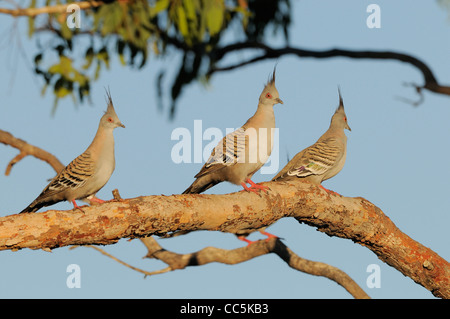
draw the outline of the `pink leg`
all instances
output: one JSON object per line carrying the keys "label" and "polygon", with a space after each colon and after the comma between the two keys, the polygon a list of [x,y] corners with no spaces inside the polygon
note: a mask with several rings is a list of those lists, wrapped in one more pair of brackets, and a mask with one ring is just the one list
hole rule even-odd
{"label": "pink leg", "polygon": [[267,236],[268,238],[265,240],[268,241],[272,238],[278,238],[278,237],[274,235],[264,231],[260,231],[260,233]]}
{"label": "pink leg", "polygon": [[[265,240],[268,241],[272,238],[278,238],[278,237],[274,235],[269,233],[262,230],[261,229],[260,233],[267,236],[268,238]],[[250,245],[255,242],[248,239],[244,236],[238,236],[238,239],[247,243],[247,245]]]}
{"label": "pink leg", "polygon": [[94,196],[91,198],[90,197],[90,201],[96,202],[99,203],[104,203],[105,201],[98,198]]}
{"label": "pink leg", "polygon": [[247,244],[247,246],[255,242],[250,240],[249,240],[244,236],[238,236],[237,238],[242,241],[246,242]]}
{"label": "pink leg", "polygon": [[73,200],[71,201],[74,207],[74,209],[78,209],[82,212],[85,213],[82,208],[81,208],[77,205],[75,200]]}
{"label": "pink leg", "polygon": [[267,191],[270,189],[267,186],[259,185],[255,183],[249,178],[245,181],[251,185],[250,189],[251,188],[255,189],[254,188],[268,192]]}
{"label": "pink leg", "polygon": [[246,185],[244,182],[240,184],[243,186],[243,187],[245,191],[250,191],[256,193],[258,193],[258,190],[251,187],[250,188],[246,186]]}
{"label": "pink leg", "polygon": [[[262,190],[268,192],[269,188],[269,187],[261,185],[259,185],[253,182],[251,179],[247,178],[244,182],[240,184],[243,186],[244,190],[249,191],[256,193],[258,193]],[[246,183],[248,183],[252,186],[248,187],[246,186]]]}

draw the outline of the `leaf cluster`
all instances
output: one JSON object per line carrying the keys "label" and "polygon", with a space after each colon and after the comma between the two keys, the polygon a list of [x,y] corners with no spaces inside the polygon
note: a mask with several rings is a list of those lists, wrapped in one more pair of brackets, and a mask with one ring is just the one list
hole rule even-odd
{"label": "leaf cluster", "polygon": [[[54,13],[28,18],[28,33],[30,38],[35,38],[39,49],[34,59],[36,74],[43,79],[43,95],[50,86],[55,97],[54,111],[61,98],[71,96],[75,103],[82,102],[90,96],[91,86],[110,65],[111,59],[116,59],[124,66],[141,70],[148,62],[150,56],[165,58],[173,55],[179,58],[178,71],[170,83],[171,89],[170,94],[171,104],[169,114],[173,117],[176,107],[176,101],[180,95],[184,86],[194,81],[199,80],[204,83],[208,82],[207,70],[219,63],[223,56],[214,53],[223,46],[246,41],[264,41],[269,30],[276,34],[281,30],[284,38],[288,40],[288,27],[290,23],[290,0],[124,0],[120,1],[105,1],[102,5],[74,12]],[[158,90],[160,108],[164,92],[163,80],[168,69],[175,64],[171,63],[167,68],[160,71],[155,82]],[[70,28],[68,20],[80,19],[79,28]],[[45,6],[58,5],[65,2],[57,0],[46,0]],[[29,7],[37,7],[36,0],[32,0]]]}

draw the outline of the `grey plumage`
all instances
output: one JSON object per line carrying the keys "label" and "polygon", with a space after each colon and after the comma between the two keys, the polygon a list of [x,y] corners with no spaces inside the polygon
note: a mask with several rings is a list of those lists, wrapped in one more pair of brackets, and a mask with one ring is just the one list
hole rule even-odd
{"label": "grey plumage", "polygon": [[42,207],[49,206],[64,200],[73,202],[74,207],[77,207],[75,200],[95,198],[95,194],[106,184],[113,172],[115,167],[114,144],[113,130],[117,127],[125,127],[120,121],[114,109],[112,100],[108,91],[107,94],[107,110],[100,120],[99,126],[96,134],[92,142],[85,152],[80,155],[55,176],[36,199],[20,213],[35,212]]}
{"label": "grey plumage", "polygon": [[345,113],[343,100],[339,90],[339,105],[332,117],[329,129],[320,137],[316,143],[296,154],[288,163],[271,181],[291,180],[301,178],[320,185],[323,181],[333,177],[340,172],[344,165],[346,159],[347,147],[347,138],[343,129],[351,130],[347,122],[347,117]]}

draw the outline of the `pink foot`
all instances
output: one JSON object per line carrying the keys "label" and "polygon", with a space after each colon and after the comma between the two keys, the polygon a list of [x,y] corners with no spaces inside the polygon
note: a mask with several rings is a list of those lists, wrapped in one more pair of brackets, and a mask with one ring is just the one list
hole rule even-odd
{"label": "pink foot", "polygon": [[[248,178],[244,181],[246,182],[241,183],[241,184],[246,191],[251,191],[255,193],[257,193],[262,190],[268,193],[269,187],[261,185],[259,185],[253,182],[251,179]],[[246,183],[248,183],[252,186],[248,187],[246,186]]]}
{"label": "pink foot", "polygon": [[243,191],[245,190],[246,191],[257,193],[260,192],[256,189],[251,187],[249,188],[244,182],[240,184],[243,186],[244,190],[242,190]]}
{"label": "pink foot", "polygon": [[268,241],[272,238],[278,238],[278,237],[270,233],[264,231],[260,231],[260,233],[267,236],[268,238],[265,240]]}
{"label": "pink foot", "polygon": [[82,212],[85,213],[82,208],[77,205],[75,200],[73,200],[71,201],[74,207],[74,209],[78,209]]}
{"label": "pink foot", "polygon": [[269,189],[269,187],[261,185],[255,183],[250,179],[248,179],[245,181],[251,185],[251,188],[254,188],[262,190],[267,192]]}
{"label": "pink foot", "polygon": [[105,201],[98,198],[94,196],[95,197],[90,198],[90,201],[98,203],[104,203]]}
{"label": "pink foot", "polygon": [[246,242],[248,247],[250,245],[255,242],[250,240],[249,240],[244,236],[238,236],[237,238],[242,241]]}

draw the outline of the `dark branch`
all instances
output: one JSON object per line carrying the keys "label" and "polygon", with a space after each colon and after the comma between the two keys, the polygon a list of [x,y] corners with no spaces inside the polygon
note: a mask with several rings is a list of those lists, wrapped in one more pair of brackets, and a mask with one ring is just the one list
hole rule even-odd
{"label": "dark branch", "polygon": [[268,240],[259,240],[245,247],[229,250],[222,249],[214,247],[207,247],[195,253],[183,254],[179,254],[163,249],[152,236],[141,239],[148,250],[147,258],[154,258],[163,261],[169,267],[156,272],[158,273],[172,271],[178,269],[183,269],[189,266],[199,266],[214,262],[224,263],[229,265],[241,263],[262,255],[273,253],[277,255],[283,260],[292,268],[302,272],[317,276],[322,276],[334,281],[346,289],[354,298],[361,299],[369,299],[370,297],[345,273],[339,269],[324,263],[304,259],[298,256],[277,238],[272,238]]}
{"label": "dark branch", "polygon": [[441,94],[450,95],[450,86],[443,86],[439,84],[431,69],[422,61],[410,55],[402,53],[390,51],[375,51],[365,50],[363,51],[353,50],[333,49],[320,51],[321,50],[310,50],[298,48],[288,47],[277,49],[272,48],[264,44],[247,42],[248,43],[237,43],[217,49],[211,56],[213,62],[217,62],[224,58],[227,54],[238,51],[251,49],[262,50],[262,53],[248,60],[236,64],[223,67],[216,67],[216,63],[211,63],[211,65],[207,75],[210,76],[214,73],[228,71],[268,59],[272,59],[287,55],[295,55],[302,58],[306,57],[324,59],[322,58],[345,57],[356,59],[365,59],[394,60],[410,64],[416,68],[422,73],[424,80],[424,85],[415,87],[418,92],[422,89],[426,89],[432,92]]}

